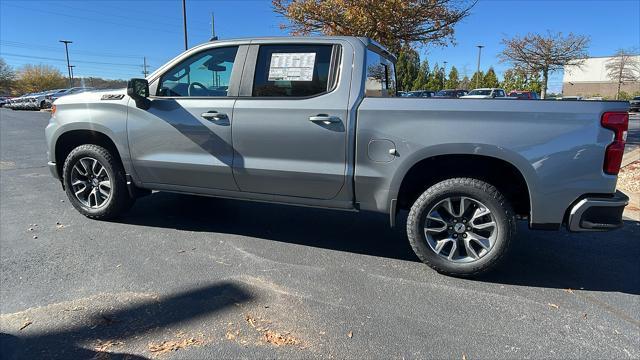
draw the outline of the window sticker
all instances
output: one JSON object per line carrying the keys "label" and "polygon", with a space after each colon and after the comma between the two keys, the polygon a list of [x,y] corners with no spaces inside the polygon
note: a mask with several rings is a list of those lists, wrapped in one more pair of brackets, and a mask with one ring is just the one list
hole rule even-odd
{"label": "window sticker", "polygon": [[316,53],[272,53],[268,77],[268,81],[312,81],[314,69]]}

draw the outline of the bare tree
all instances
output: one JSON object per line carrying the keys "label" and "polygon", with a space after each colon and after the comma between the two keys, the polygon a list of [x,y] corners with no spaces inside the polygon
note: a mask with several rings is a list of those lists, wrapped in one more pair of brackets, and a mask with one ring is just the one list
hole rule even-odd
{"label": "bare tree", "polygon": [[290,29],[293,34],[300,35],[316,34],[366,36],[378,41],[397,56],[403,45],[415,43],[422,45],[432,44],[444,46],[453,42],[454,25],[467,16],[477,0],[272,0],[275,12],[287,18],[290,22],[280,27]]}
{"label": "bare tree", "polygon": [[618,83],[616,96],[616,100],[620,99],[621,85],[625,82],[629,82],[638,81],[640,78],[640,56],[637,55],[628,50],[620,49],[616,53],[612,59],[608,60],[605,66],[608,78]]}
{"label": "bare tree", "polygon": [[541,98],[545,99],[549,75],[550,73],[559,70],[568,65],[580,67],[584,62],[587,55],[586,50],[589,44],[589,38],[585,36],[569,33],[566,37],[561,33],[553,33],[549,32],[545,35],[535,34],[528,34],[523,37],[516,37],[509,39],[503,39],[502,43],[506,47],[500,55],[502,61],[511,63],[516,67],[524,70],[529,73],[537,73],[542,75],[542,81]]}

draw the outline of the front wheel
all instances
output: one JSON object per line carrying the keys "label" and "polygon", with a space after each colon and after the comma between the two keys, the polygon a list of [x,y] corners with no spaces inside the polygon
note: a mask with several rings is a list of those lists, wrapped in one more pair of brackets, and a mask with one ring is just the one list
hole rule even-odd
{"label": "front wheel", "polygon": [[126,184],[124,170],[121,165],[107,149],[94,144],[87,144],[76,147],[66,158],[63,169],[63,179],[67,196],[74,207],[82,214],[92,219],[107,220],[116,217],[128,209],[133,203],[133,199],[129,196]]}
{"label": "front wheel", "polygon": [[425,263],[437,271],[447,275],[465,277],[475,276],[488,271],[496,266],[503,258],[515,233],[515,217],[511,206],[505,197],[493,186],[480,180],[471,178],[452,178],[440,182],[427,189],[413,204],[407,220],[407,232],[409,241],[416,255]]}

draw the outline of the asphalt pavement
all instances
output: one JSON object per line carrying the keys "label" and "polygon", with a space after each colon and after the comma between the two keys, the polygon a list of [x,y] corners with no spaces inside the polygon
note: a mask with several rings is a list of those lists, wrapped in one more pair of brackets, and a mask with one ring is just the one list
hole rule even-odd
{"label": "asphalt pavement", "polygon": [[580,233],[532,231],[520,223],[518,237],[506,263],[495,273],[473,281],[442,276],[416,260],[400,229],[389,229],[385,218],[372,215],[159,193],[140,199],[126,216],[112,222],[91,221],[75,211],[46,167],[46,148],[43,132],[49,114],[0,109],[0,358],[75,358],[110,357],[175,359],[182,358],[492,358],[640,358],[640,223],[627,221],[624,228],[610,233]]}

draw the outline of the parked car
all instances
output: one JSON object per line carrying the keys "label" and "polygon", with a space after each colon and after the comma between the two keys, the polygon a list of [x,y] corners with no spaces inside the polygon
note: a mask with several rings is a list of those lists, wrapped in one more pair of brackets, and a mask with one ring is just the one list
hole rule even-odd
{"label": "parked car", "polygon": [[467,95],[468,92],[466,90],[458,89],[444,89],[446,90],[441,90],[435,93],[434,98],[460,98],[463,96]]}
{"label": "parked car", "polygon": [[7,103],[8,104],[11,99],[11,97],[7,96],[1,96],[0,99],[0,107],[4,107]]}
{"label": "parked car", "polygon": [[522,100],[535,100],[539,99],[539,97],[537,93],[532,91],[525,91],[515,90],[517,91],[512,91],[508,94],[508,98],[509,97]]}
{"label": "parked car", "polygon": [[412,91],[406,92],[401,96],[406,97],[418,97],[429,98],[434,96],[435,92],[434,91],[424,90],[419,90],[417,91]]}
{"label": "parked car", "polygon": [[400,209],[407,209],[407,239],[420,259],[441,273],[459,276],[474,276],[492,269],[516,240],[516,219],[525,218],[532,229],[559,230],[563,224],[571,231],[601,231],[622,227],[622,212],[629,199],[615,188],[628,126],[628,102],[549,102],[487,101],[396,99],[394,58],[385,48],[363,37],[295,37],[214,41],[189,49],[144,79],[130,79],[127,89],[79,93],[62,97],[55,101],[51,119],[45,131],[50,172],[59,179],[72,205],[88,218],[104,220],[123,215],[137,197],[155,190],[271,202],[386,215],[393,227]]}
{"label": "parked car", "polygon": [[635,97],[629,101],[630,107],[629,111],[636,112],[640,111],[640,96],[637,96]]}
{"label": "parked car", "polygon": [[504,98],[506,97],[504,89],[494,88],[481,88],[475,89],[470,91],[467,95],[460,97],[466,99],[479,99],[500,98]]}

